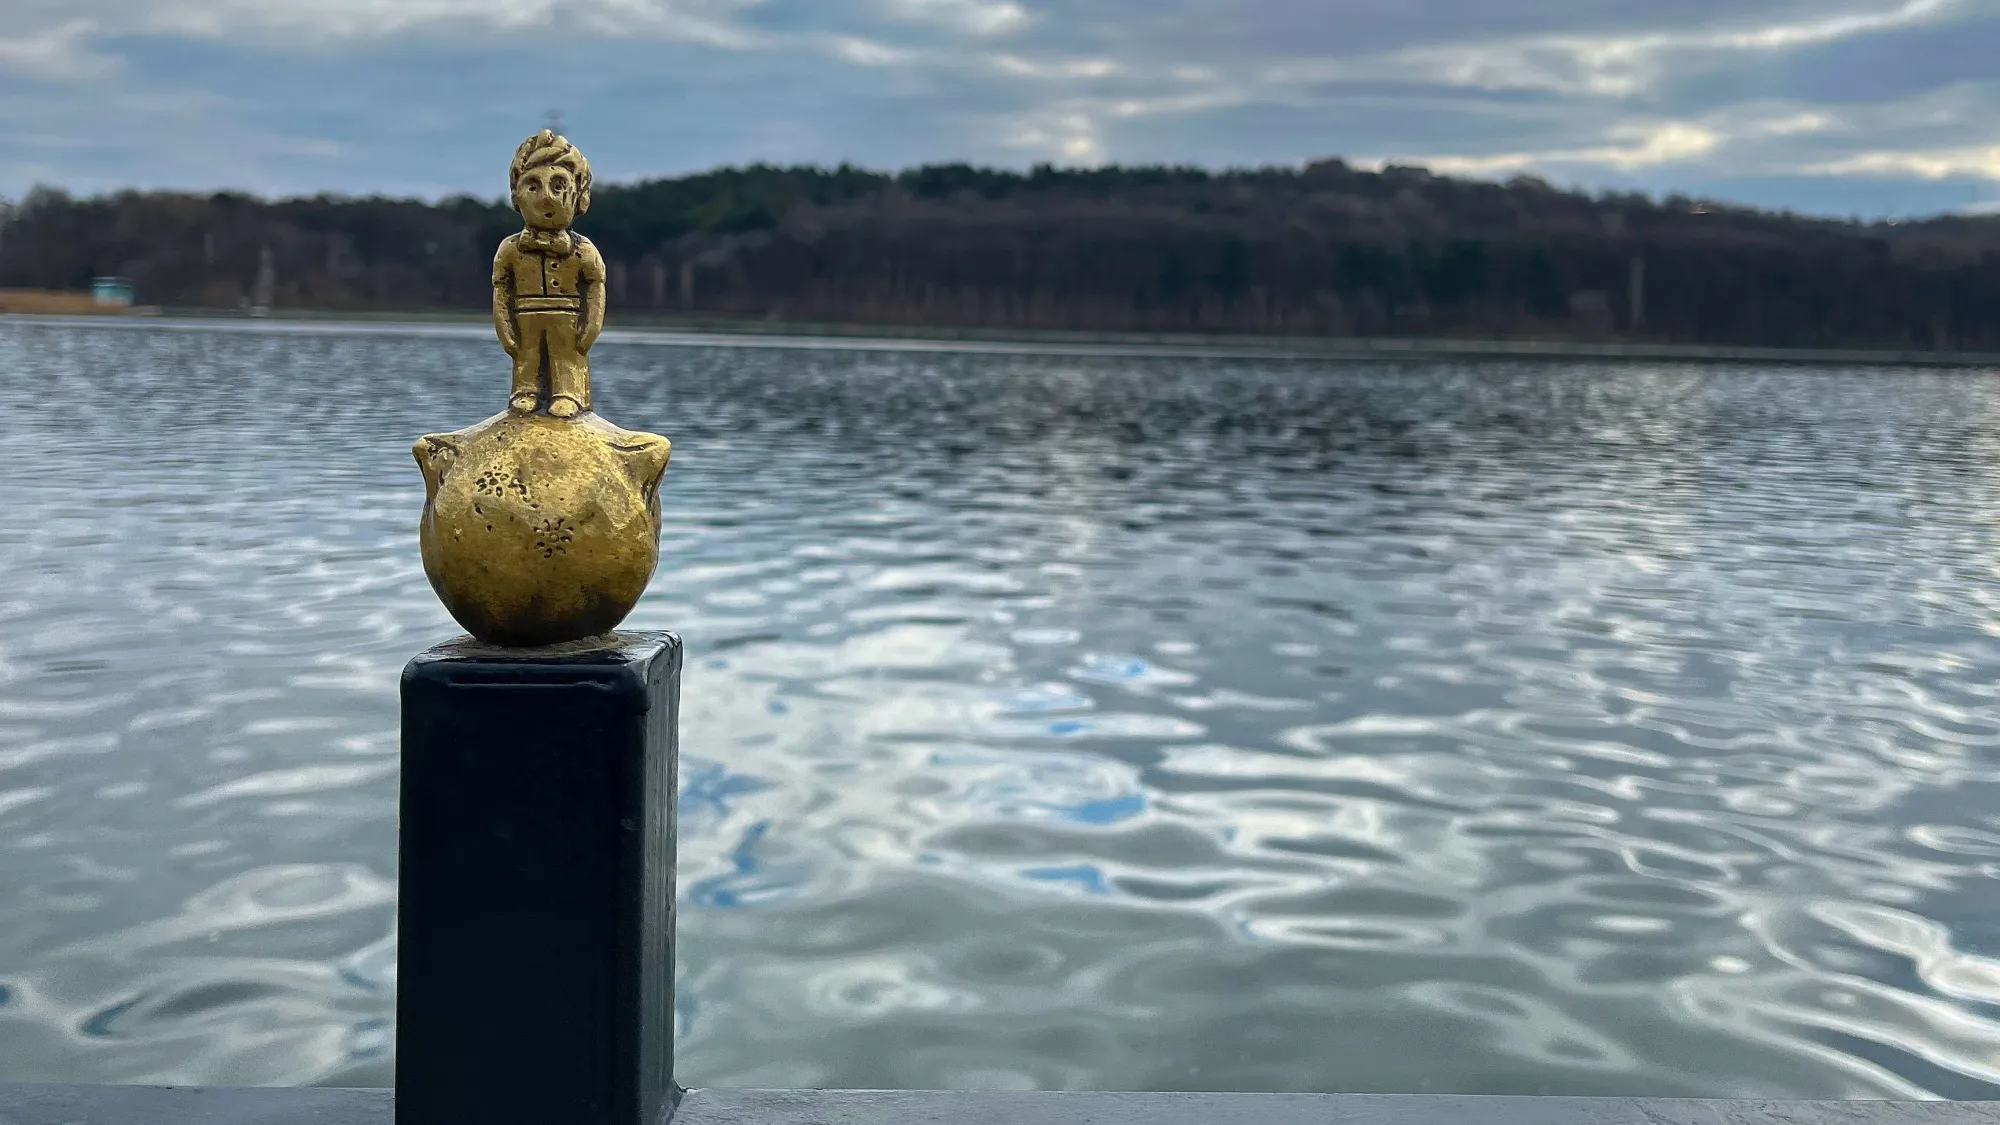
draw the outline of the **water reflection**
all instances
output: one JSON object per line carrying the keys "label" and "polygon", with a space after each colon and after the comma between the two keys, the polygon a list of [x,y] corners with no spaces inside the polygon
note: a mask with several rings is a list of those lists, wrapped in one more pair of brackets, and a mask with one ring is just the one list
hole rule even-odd
{"label": "water reflection", "polygon": [[[599,348],[601,394],[621,422],[673,436],[664,568],[633,622],[686,635],[679,1000],[682,1080],[707,1085],[1314,1089],[1768,1096],[2000,1096],[2000,922],[1985,900],[2000,862],[1995,571],[1999,380],[1982,374],[1512,365],[1363,366],[666,346],[610,338]],[[387,1083],[392,1071],[395,677],[408,654],[453,631],[419,573],[411,530],[421,495],[407,441],[497,408],[490,342],[476,333],[1,324],[0,361],[52,384],[66,410],[0,416],[28,518],[0,533],[0,1077],[118,1081]]]}

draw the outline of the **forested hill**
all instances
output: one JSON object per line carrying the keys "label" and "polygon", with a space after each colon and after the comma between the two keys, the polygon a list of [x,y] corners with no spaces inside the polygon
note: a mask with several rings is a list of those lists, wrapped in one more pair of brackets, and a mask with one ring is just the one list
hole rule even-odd
{"label": "forested hill", "polygon": [[[1331,160],[1306,167],[1217,173],[1185,168],[1038,169],[1027,174],[939,165],[892,175],[849,169],[753,167],[624,185],[600,183],[579,225],[610,263],[612,314],[784,319],[803,322],[1088,330],[1617,338],[1723,344],[2000,349],[2000,220],[1964,217],[1872,226],[1638,195],[1585,196],[1525,178],[1503,184],[1438,177],[1413,168],[1367,173]],[[482,309],[493,248],[519,221],[500,201],[313,197],[268,202],[236,194],[125,193],[83,200],[38,188],[0,226],[0,287],[78,288],[100,274],[132,278],[142,304],[236,307],[263,287],[275,305],[327,309]]]}

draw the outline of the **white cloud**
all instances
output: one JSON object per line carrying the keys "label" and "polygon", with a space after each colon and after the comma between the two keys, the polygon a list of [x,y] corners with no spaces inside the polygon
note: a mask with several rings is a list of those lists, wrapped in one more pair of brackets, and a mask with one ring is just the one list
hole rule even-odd
{"label": "white cloud", "polygon": [[1067,98],[1033,109],[1016,117],[1005,131],[1003,141],[1010,147],[1036,150],[1057,163],[1086,166],[1107,163],[1112,157],[1105,131],[1106,123],[1131,121],[1143,118],[1194,114],[1241,103],[1244,91],[1220,85],[1201,89],[1162,93],[1148,96]]}
{"label": "white cloud", "polygon": [[1600,144],[1490,153],[1457,154],[1451,153],[1378,159],[1368,163],[1378,167],[1388,164],[1420,165],[1440,174],[1489,175],[1561,166],[1593,166],[1627,173],[1664,165],[1692,163],[1719,156],[1735,143],[1841,132],[1849,126],[1829,110],[1782,103],[1739,105],[1701,120],[1624,121],[1607,128]]}
{"label": "white cloud", "polygon": [[978,36],[997,36],[1021,30],[1031,21],[1028,11],[1013,0],[887,0],[888,11],[901,18],[941,23]]}
{"label": "white cloud", "polygon": [[1682,122],[1670,122],[1657,126],[1615,127],[1610,133],[1617,143],[1583,151],[1577,155],[1582,162],[1606,164],[1627,170],[1635,168],[1694,159],[1709,155],[1722,143],[1723,138],[1709,128]]}
{"label": "white cloud", "polygon": [[1370,67],[1452,85],[1492,90],[1540,90],[1558,93],[1624,97],[1650,90],[1670,69],[1675,57],[1780,51],[1827,43],[1932,22],[1967,7],[1967,0],[1906,0],[1897,7],[1882,11],[1845,13],[1751,27],[1588,36],[1556,34],[1493,42],[1425,46],[1400,52],[1382,66]]}
{"label": "white cloud", "polygon": [[[982,56],[989,69],[1001,75],[1061,89],[1044,93],[1045,100],[1011,117],[1001,134],[1002,143],[1010,148],[1035,150],[1044,158],[1068,165],[1099,165],[1112,159],[1106,126],[1142,118],[1191,115],[1242,103],[1247,91],[1222,82],[1214,70],[1170,65],[1160,69],[1136,67],[1117,58],[1060,56],[1032,57],[1018,53],[996,53]],[[1097,83],[1117,79],[1112,89],[1132,91],[1121,94],[1087,92],[1106,88]]]}
{"label": "white cloud", "polygon": [[1838,119],[1825,111],[1809,110],[1749,123],[1745,131],[1747,135],[1781,137],[1796,136],[1830,131],[1838,126]]}
{"label": "white cloud", "polygon": [[1103,112],[1112,117],[1129,119],[1135,118],[1192,114],[1241,104],[1247,99],[1243,90],[1216,84],[1208,88],[1143,97],[1127,97],[1108,100],[1102,103]]}
{"label": "white cloud", "polygon": [[556,27],[615,36],[637,34],[735,49],[756,46],[759,37],[732,22],[733,15],[760,0],[157,0],[137,6],[113,0],[83,0],[78,6],[95,10],[94,17],[0,43],[0,63],[39,51],[47,54],[91,35],[167,34],[206,39],[243,40],[275,37],[288,41],[317,43],[386,38],[427,28],[459,25],[504,31]]}
{"label": "white cloud", "polygon": [[78,19],[33,33],[0,39],[0,73],[11,72],[46,78],[76,78],[102,73],[113,65],[112,60],[89,51],[87,40],[97,27],[92,20]]}
{"label": "white cloud", "polygon": [[1039,79],[1099,79],[1125,73],[1127,68],[1117,60],[1102,58],[1087,58],[1035,60],[1012,54],[998,54],[987,57],[990,64],[997,70],[1010,76]]}
{"label": "white cloud", "polygon": [[1079,108],[1059,108],[1052,111],[1036,113],[1016,123],[1006,134],[1005,143],[1009,146],[1034,150],[1059,163],[1086,166],[1104,164],[1108,158],[1108,151],[1097,123],[1091,113]]}
{"label": "white cloud", "polygon": [[1747,31],[1721,32],[1695,38],[1695,45],[1737,49],[1774,50],[1832,42],[1857,36],[1907,27],[1933,20],[1965,5],[1963,0],[1906,0],[1902,5],[1888,11],[1847,13],[1793,23],[1772,25]]}
{"label": "white cloud", "polygon": [[1932,181],[1961,176],[2000,180],[2000,145],[1972,145],[1924,150],[1871,150],[1828,161],[1807,165],[1800,171],[1817,175],[1849,176],[1854,175],[1909,177]]}
{"label": "white cloud", "polygon": [[386,36],[435,23],[464,22],[505,29],[528,27],[549,22],[562,4],[560,0],[316,0],[307,3],[296,0],[165,0],[150,6],[141,22],[146,30],[207,38],[230,37],[243,32],[298,32],[341,39]]}
{"label": "white cloud", "polygon": [[830,45],[835,55],[855,64],[865,66],[885,66],[907,61],[911,56],[910,52],[861,37],[843,35],[831,38]]}
{"label": "white cloud", "polygon": [[1427,156],[1382,158],[1361,162],[1378,168],[1390,164],[1419,165],[1441,174],[1477,176],[1528,170],[1555,165],[1593,165],[1626,171],[1659,165],[1693,160],[1710,155],[1725,142],[1725,137],[1708,127],[1691,122],[1671,121],[1654,123],[1629,123],[1611,127],[1603,144],[1571,148],[1470,155],[1440,154]]}

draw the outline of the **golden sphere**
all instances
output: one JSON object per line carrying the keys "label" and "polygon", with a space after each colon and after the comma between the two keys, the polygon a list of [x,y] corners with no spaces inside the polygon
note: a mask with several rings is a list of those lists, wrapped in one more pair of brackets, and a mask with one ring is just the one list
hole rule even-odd
{"label": "golden sphere", "polygon": [[420,531],[422,560],[430,583],[454,619],[478,640],[511,647],[548,646],[612,631],[638,603],[658,563],[660,523],[658,490],[670,457],[670,442],[656,435],[626,431],[589,412],[565,420],[542,413],[503,413],[462,431],[421,437],[413,449],[428,490]]}

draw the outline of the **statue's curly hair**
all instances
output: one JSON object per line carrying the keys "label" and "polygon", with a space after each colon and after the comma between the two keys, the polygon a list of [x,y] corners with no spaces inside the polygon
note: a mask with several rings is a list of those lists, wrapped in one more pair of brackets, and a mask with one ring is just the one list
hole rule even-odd
{"label": "statue's curly hair", "polygon": [[560,166],[568,170],[576,180],[578,191],[578,213],[586,210],[589,204],[591,177],[589,162],[570,141],[548,129],[544,129],[522,143],[516,150],[509,169],[509,196],[517,189],[521,176],[529,170],[547,166]]}

